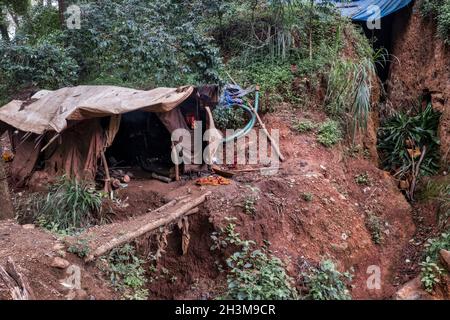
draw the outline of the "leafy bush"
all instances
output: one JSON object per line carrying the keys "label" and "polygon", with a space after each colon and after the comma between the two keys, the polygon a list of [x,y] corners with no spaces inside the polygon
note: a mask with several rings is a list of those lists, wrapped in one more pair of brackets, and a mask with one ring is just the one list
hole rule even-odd
{"label": "leafy bush", "polygon": [[422,284],[427,292],[433,292],[435,286],[441,282],[441,277],[444,271],[444,269],[440,267],[437,263],[432,261],[430,257],[426,256],[426,260],[418,264],[421,266],[421,280]]}
{"label": "leafy bush", "polygon": [[409,174],[413,166],[414,161],[417,162],[422,154],[426,146],[426,152],[420,167],[420,175],[431,175],[436,173],[439,167],[439,141],[437,132],[440,118],[440,113],[434,110],[430,104],[424,110],[416,115],[411,115],[403,113],[398,113],[382,122],[378,132],[378,148],[380,152],[383,167],[387,170],[393,172],[396,177],[403,179]]}
{"label": "leafy bush", "polygon": [[423,15],[430,18],[435,19],[437,26],[437,31],[439,36],[443,39],[446,44],[450,43],[450,0],[422,0],[421,5],[421,10]]}
{"label": "leafy bush", "polygon": [[316,124],[309,120],[303,120],[305,121],[296,122],[293,127],[294,127],[295,130],[301,133],[303,133],[311,131],[316,128]]}
{"label": "leafy bush", "polygon": [[62,177],[54,184],[50,186],[49,192],[46,197],[41,198],[40,212],[38,213],[37,220],[41,226],[57,231],[62,231],[64,230],[69,232],[90,226],[95,223],[100,222],[105,218],[102,215],[102,196],[97,192],[89,187],[86,182],[66,178]]}
{"label": "leafy bush", "polygon": [[327,121],[323,123],[319,126],[319,130],[317,136],[317,141],[322,144],[326,147],[331,147],[340,141],[342,136],[340,128],[338,122],[337,122],[333,120],[327,120]]}
{"label": "leafy bush", "polygon": [[439,284],[444,270],[441,265],[440,260],[440,256],[439,251],[442,249],[446,250],[450,250],[450,232],[446,231],[448,232],[443,233],[438,237],[434,239],[429,239],[425,245],[426,249],[424,253],[424,257],[420,265],[422,266],[421,271],[421,281],[424,287],[428,292],[432,292],[437,284]]}
{"label": "leafy bush", "polygon": [[62,86],[68,86],[76,83],[78,77],[79,67],[75,60],[69,55],[67,50],[46,42],[41,43],[34,47],[17,43],[0,43],[0,95],[5,97],[9,95],[18,88],[31,85],[43,88],[52,89],[56,89]]}
{"label": "leafy bush", "polygon": [[295,299],[297,296],[295,288],[293,286],[293,281],[286,273],[284,265],[280,259],[270,255],[266,247],[256,250],[252,250],[250,246],[244,246],[241,251],[236,252],[227,259],[227,265],[230,270],[227,277],[228,290],[226,294],[226,299],[251,300],[278,300]]}
{"label": "leafy bush", "polygon": [[347,288],[348,282],[352,280],[352,276],[349,272],[342,273],[337,270],[334,264],[331,260],[325,260],[320,263],[319,267],[310,267],[308,271],[301,274],[303,283],[307,289],[308,293],[305,298],[315,300],[350,300],[351,296]]}
{"label": "leafy bush", "polygon": [[245,121],[244,112],[242,108],[236,107],[227,107],[217,106],[212,112],[215,124],[218,129],[226,130],[227,129],[237,129],[241,128],[245,125]]}
{"label": "leafy bush", "polygon": [[[276,300],[297,299],[297,294],[296,290],[293,284],[293,279],[287,275],[283,262],[278,258],[274,256],[270,250],[265,246],[259,249],[254,249],[255,243],[252,241],[244,241],[240,239],[240,234],[235,232],[235,225],[230,223],[226,228],[217,233],[213,233],[212,238],[215,244],[210,248],[214,250],[228,247],[232,245],[238,249],[226,260],[227,270],[227,291],[222,298],[228,299],[249,300]],[[223,267],[219,264],[219,270],[225,271]]]}
{"label": "leafy bush", "polygon": [[110,278],[111,282],[116,290],[120,291],[125,299],[136,300],[146,300],[148,297],[148,290],[144,288],[147,281],[145,276],[144,261],[137,257],[135,250],[131,245],[128,244],[121,247],[113,249],[107,256],[102,258],[103,265],[101,266]]}
{"label": "leafy bush", "polygon": [[364,58],[357,62],[338,58],[332,65],[328,78],[327,94],[325,99],[326,107],[330,115],[338,118],[350,129],[354,137],[358,129],[366,129],[367,123],[371,108],[371,91],[372,85],[371,80],[375,75],[375,68],[374,64],[370,58]]}

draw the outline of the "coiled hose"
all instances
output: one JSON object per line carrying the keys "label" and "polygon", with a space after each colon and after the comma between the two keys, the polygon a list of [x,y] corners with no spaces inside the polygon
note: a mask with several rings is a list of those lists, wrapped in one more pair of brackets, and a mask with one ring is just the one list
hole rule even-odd
{"label": "coiled hose", "polygon": [[255,91],[255,104],[254,109],[253,109],[248,106],[244,104],[240,105],[236,104],[235,106],[237,106],[245,110],[251,117],[250,121],[249,121],[245,127],[239,130],[232,135],[227,137],[224,137],[221,142],[226,143],[247,135],[253,128],[256,122],[256,113],[258,112],[259,104],[259,91]]}

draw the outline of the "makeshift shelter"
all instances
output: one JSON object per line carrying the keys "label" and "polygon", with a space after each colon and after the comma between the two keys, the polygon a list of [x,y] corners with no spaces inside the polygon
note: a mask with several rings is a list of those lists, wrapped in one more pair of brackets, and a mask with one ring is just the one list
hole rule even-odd
{"label": "makeshift shelter", "polygon": [[[54,91],[40,91],[27,101],[14,100],[0,108],[0,135],[8,129],[15,155],[11,169],[12,178],[18,186],[24,185],[33,174],[55,177],[63,174],[84,179],[91,180],[95,178],[100,160],[108,149],[114,147],[115,140],[123,127],[128,127],[121,143],[124,147],[133,148],[133,142],[127,140],[137,128],[130,119],[137,118],[143,119],[148,128],[157,128],[165,130],[167,144],[164,150],[170,157],[171,146],[170,133],[179,128],[188,130],[192,129],[186,120],[188,116],[195,120],[206,118],[202,107],[217,102],[217,87],[206,87],[198,88],[191,86],[176,88],[158,88],[147,91],[111,86],[78,86],[64,88]],[[147,142],[147,150],[157,149],[162,143],[159,135],[157,140]],[[189,148],[183,148],[183,159],[190,159],[193,155]],[[132,122],[127,126],[125,120]],[[144,140],[148,138],[144,133]],[[135,147],[142,150],[142,146]]]}

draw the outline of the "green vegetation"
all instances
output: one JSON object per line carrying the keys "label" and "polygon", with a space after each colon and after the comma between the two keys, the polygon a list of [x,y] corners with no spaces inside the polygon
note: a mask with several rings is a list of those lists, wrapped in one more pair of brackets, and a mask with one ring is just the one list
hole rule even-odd
{"label": "green vegetation", "polygon": [[120,292],[125,299],[134,300],[147,300],[148,296],[148,291],[145,287],[147,280],[145,276],[144,261],[137,256],[135,250],[131,245],[128,244],[121,247],[113,249],[109,254],[101,259],[101,269],[109,276],[114,288]]}
{"label": "green vegetation", "polygon": [[326,147],[331,147],[340,141],[342,136],[341,130],[339,126],[338,122],[337,122],[333,120],[327,120],[319,126],[319,128],[317,136],[317,141]]}
{"label": "green vegetation", "polygon": [[342,273],[337,270],[334,263],[330,260],[324,260],[316,267],[311,266],[308,271],[301,274],[303,284],[306,288],[308,293],[305,298],[315,300],[350,300],[351,296],[347,287],[353,276],[349,272]]}
{"label": "green vegetation", "polygon": [[297,293],[293,283],[293,279],[287,275],[283,262],[278,258],[276,258],[266,245],[256,250],[254,241],[241,240],[239,233],[235,233],[235,225],[231,223],[218,232],[213,233],[211,237],[214,243],[211,249],[215,250],[232,246],[237,250],[226,259],[226,269],[219,263],[219,270],[227,272],[227,292],[220,298],[227,299],[250,300],[276,300],[297,299]]}
{"label": "green vegetation", "polygon": [[421,9],[423,16],[430,18],[435,20],[437,25],[437,31],[439,35],[444,41],[448,45],[450,42],[450,0],[422,0],[421,5]]}
{"label": "green vegetation", "polygon": [[370,180],[371,180],[367,172],[365,172],[355,176],[355,182],[360,185],[370,185]]}
{"label": "green vegetation", "polygon": [[441,264],[439,251],[442,249],[446,250],[450,250],[450,232],[448,231],[443,233],[438,237],[434,239],[429,239],[426,245],[423,261],[419,264],[422,266],[421,271],[421,280],[424,287],[428,292],[432,292],[437,284],[441,283],[441,276],[443,275],[444,269]]}
{"label": "green vegetation", "polygon": [[449,177],[439,181],[429,181],[424,187],[421,191],[420,195],[420,199],[424,201],[436,201],[438,205],[438,223],[440,227],[444,227],[448,224],[448,220],[450,217],[450,186]]}
{"label": "green vegetation", "polygon": [[[422,176],[436,174],[439,168],[439,141],[437,132],[440,118],[440,113],[434,110],[430,104],[423,111],[419,111],[415,115],[403,113],[398,113],[382,122],[378,132],[378,149],[380,152],[381,162],[384,169],[393,173],[394,177],[404,180],[408,179],[412,184]],[[410,199],[413,199],[413,189],[408,192]]]}
{"label": "green vegetation", "polygon": [[38,198],[39,204],[39,209],[35,217],[40,225],[55,232],[72,233],[97,223],[105,222],[102,213],[102,195],[88,186],[86,182],[61,177],[56,183],[50,186],[48,194],[44,197]]}
{"label": "green vegetation", "polygon": [[229,129],[237,129],[241,128],[245,125],[244,116],[244,112],[242,108],[224,107],[218,106],[213,110],[213,114],[214,122],[217,128],[222,130]]}
{"label": "green vegetation", "polygon": [[371,212],[368,212],[366,215],[365,224],[367,229],[370,233],[373,241],[376,244],[381,244],[383,239],[382,228],[383,230],[383,223],[381,219],[378,216]]}
{"label": "green vegetation", "polygon": [[299,121],[294,123],[293,128],[300,133],[303,133],[311,131],[316,128],[316,124],[313,122],[309,120],[305,120],[303,121]]}
{"label": "green vegetation", "polygon": [[88,256],[90,252],[90,249],[88,245],[88,240],[86,239],[78,239],[76,243],[69,246],[68,248],[68,252],[75,254],[81,258],[84,258]]}
{"label": "green vegetation", "polygon": [[311,202],[313,199],[313,194],[309,192],[304,192],[303,194],[302,192],[302,196],[301,194],[303,200],[307,202]]}

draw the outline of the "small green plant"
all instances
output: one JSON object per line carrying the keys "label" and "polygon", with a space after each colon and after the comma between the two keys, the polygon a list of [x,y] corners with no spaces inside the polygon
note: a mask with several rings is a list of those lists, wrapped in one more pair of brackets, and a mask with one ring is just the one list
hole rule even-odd
{"label": "small green plant", "polygon": [[439,168],[439,148],[438,127],[441,114],[433,109],[429,104],[424,110],[414,115],[403,113],[398,113],[382,122],[378,132],[378,147],[383,167],[387,170],[392,172],[397,178],[404,179],[409,175],[414,174],[413,169],[419,162],[421,158],[419,175],[432,175],[436,173]]}
{"label": "small green plant", "polygon": [[319,130],[317,136],[317,141],[326,147],[331,147],[340,141],[342,136],[339,126],[338,122],[337,122],[333,120],[327,120],[319,126]]}
{"label": "small green plant", "polygon": [[303,120],[305,121],[301,121],[294,123],[293,128],[300,133],[310,132],[316,128],[316,124],[309,120]]}
{"label": "small green plant", "polygon": [[287,274],[283,263],[279,258],[275,257],[266,245],[259,249],[255,248],[255,242],[250,240],[241,240],[239,233],[236,233],[234,224],[230,223],[218,232],[214,232],[211,236],[214,243],[210,250],[218,250],[230,247],[236,248],[236,251],[226,259],[226,266],[223,266],[219,261],[215,261],[220,271],[227,273],[227,292],[219,298],[226,299],[251,300],[276,300],[297,299],[297,293],[292,280]]}
{"label": "small green plant", "polygon": [[134,300],[146,300],[148,297],[148,291],[145,287],[147,280],[145,276],[144,261],[139,258],[136,254],[134,247],[128,244],[121,247],[113,249],[109,254],[101,259],[104,267],[103,271],[110,277],[111,282],[115,289],[121,293],[125,299]]}
{"label": "small green plant", "polygon": [[254,215],[256,212],[256,207],[255,207],[257,199],[253,196],[249,196],[245,198],[243,206],[244,210],[244,212],[248,215]]}
{"label": "small green plant", "polygon": [[306,296],[307,299],[318,300],[350,300],[351,296],[347,287],[349,283],[352,279],[352,275],[348,272],[340,273],[336,268],[334,263],[330,260],[325,260],[320,263],[318,267],[310,267],[308,271],[301,274],[302,281],[308,292]]}
{"label": "small green plant", "polygon": [[91,226],[93,224],[103,222],[102,211],[102,196],[94,189],[90,188],[86,182],[69,179],[63,175],[55,184],[51,185],[47,196],[41,199],[40,211],[36,219],[41,226],[52,230],[56,230],[60,231],[64,230],[69,233],[74,232],[80,229]]}
{"label": "small green plant", "polygon": [[441,282],[441,277],[444,271],[441,267],[428,256],[424,259],[426,260],[418,264],[421,266],[421,280],[422,284],[427,292],[433,292],[435,286]]}
{"label": "small green plant", "polygon": [[86,239],[78,239],[76,243],[69,246],[68,248],[68,252],[75,254],[81,258],[84,258],[88,256],[90,252],[90,249],[88,245],[88,240]]}
{"label": "small green plant", "polygon": [[428,292],[432,292],[437,284],[439,284],[443,271],[440,262],[440,256],[439,251],[442,249],[446,250],[450,250],[450,232],[448,231],[443,233],[439,237],[432,239],[428,240],[425,246],[424,258],[420,264],[422,266],[421,271],[421,280],[424,287]]}
{"label": "small green plant", "polygon": [[293,279],[287,275],[284,265],[280,259],[272,255],[270,251],[265,247],[259,249],[255,249],[250,246],[242,246],[240,250],[234,253],[226,260],[229,271],[227,277],[227,281],[228,289],[224,298],[228,299],[249,300],[278,300],[297,299],[297,294],[296,290],[293,284]]}
{"label": "small green plant", "polygon": [[355,176],[355,182],[360,185],[370,185],[370,181],[371,181],[369,174],[366,172],[360,174]]}
{"label": "small green plant", "polygon": [[313,194],[309,192],[304,192],[303,194],[302,192],[302,196],[301,194],[303,200],[307,202],[311,202],[313,199]]}
{"label": "small green plant", "polygon": [[380,218],[373,213],[372,212],[368,212],[366,216],[366,220],[365,223],[366,227],[370,233],[373,241],[376,244],[381,244],[383,239],[382,228],[383,228],[383,224]]}

